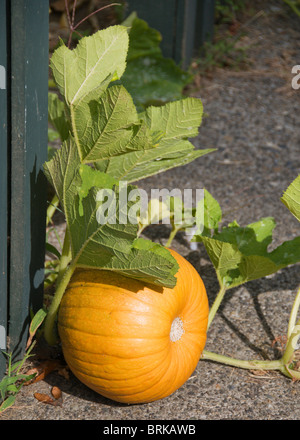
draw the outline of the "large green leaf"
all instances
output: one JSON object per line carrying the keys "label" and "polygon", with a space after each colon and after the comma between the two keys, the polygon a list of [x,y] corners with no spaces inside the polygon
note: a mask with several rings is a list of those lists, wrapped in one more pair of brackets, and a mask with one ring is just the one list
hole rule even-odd
{"label": "large green leaf", "polygon": [[138,58],[145,57],[157,56],[162,57],[162,52],[159,46],[162,40],[162,37],[159,31],[150,27],[144,20],[138,18],[136,12],[132,12],[126,19],[122,24],[122,25],[127,27],[129,32],[129,45],[127,58],[127,62],[130,62]]}
{"label": "large green leaf", "polygon": [[296,217],[299,222],[300,220],[300,175],[292,182],[284,193],[281,199],[284,204],[285,204],[292,214]]}
{"label": "large green leaf", "polygon": [[[69,227],[73,238],[73,252],[78,266],[98,268],[120,272],[124,275],[159,285],[174,287],[176,280],[174,276],[174,268],[178,269],[177,264],[173,258],[162,253],[162,246],[146,247],[137,246],[136,242],[138,225],[129,221],[120,224],[120,209],[130,209],[131,203],[121,207],[119,190],[115,187],[108,192],[106,188],[102,190],[109,200],[104,200],[105,208],[102,212],[102,221],[99,221],[99,211],[103,206],[103,197],[99,197],[99,188],[93,188],[83,202],[83,217],[79,218],[79,213],[76,209],[77,201],[75,196]],[[135,188],[130,186],[127,189],[128,193]]]}
{"label": "large green leaf", "polygon": [[[160,246],[147,245],[141,246],[141,242],[136,242],[138,226],[137,221],[129,221],[128,216],[124,221],[120,221],[121,214],[126,216],[133,202],[124,204],[120,203],[120,194],[114,179],[110,176],[97,170],[91,168],[87,165],[81,164],[74,144],[71,140],[64,144],[51,161],[47,162],[44,167],[46,175],[54,187],[58,195],[64,211],[71,242],[72,261],[81,267],[103,269],[116,271],[128,276],[161,286],[174,287],[176,283],[175,272],[179,269],[176,261],[169,253]],[[136,187],[127,186],[125,199],[128,200],[128,193]]]}
{"label": "large green leaf", "polygon": [[101,95],[107,86],[106,82],[107,78],[114,79],[121,77],[126,67],[126,58],[128,47],[128,36],[126,27],[122,26],[112,26],[106,29],[101,30],[89,37],[82,38],[74,50],[69,50],[65,45],[61,45],[53,54],[50,62],[55,82],[69,107],[77,104],[84,99],[88,101],[87,96],[92,96],[94,100]]}
{"label": "large green leaf", "polygon": [[65,100],[65,104],[56,98],[51,97],[50,110],[54,107],[59,114],[59,122],[62,122],[64,108],[67,108],[65,116],[68,120],[81,162],[89,163],[101,159],[107,159],[136,150],[143,150],[152,146],[144,122],[139,119],[135,106],[130,95],[122,85],[115,85],[107,89],[111,81],[123,75],[128,45],[128,36],[125,26],[114,26],[82,39],[74,50],[69,50],[64,44],[56,50],[50,60],[54,78],[61,93]]}
{"label": "large green leaf", "polygon": [[[189,98],[167,104],[159,108],[150,106],[143,114],[138,115],[130,95],[123,86],[117,85],[107,88],[115,70],[121,75],[124,69],[128,40],[125,26],[116,26],[97,33],[81,40],[75,50],[71,51],[63,45],[55,51],[51,63],[53,74],[61,93],[65,97],[66,105],[54,99],[62,120],[63,108],[67,108],[66,114],[69,119],[74,143],[77,149],[78,158],[81,163],[90,163],[97,162],[97,169],[118,179],[123,179],[132,182],[188,163],[214,150],[195,150],[188,139],[197,135],[202,118],[203,109],[201,101],[195,98]],[[112,57],[116,51],[117,62],[108,63],[108,56]],[[78,75],[73,72],[79,69]]]}
{"label": "large green leaf", "polygon": [[195,150],[188,141],[176,141],[176,142],[149,150],[132,152],[110,160],[96,163],[97,168],[111,175],[116,178],[124,180],[128,182],[134,182],[156,174],[161,173],[172,168],[185,165],[204,155],[214,151],[213,149],[199,150]]}
{"label": "large green leaf", "polygon": [[[220,210],[216,209],[215,211],[211,210],[208,216],[203,218],[209,219],[210,224],[215,230],[209,234],[207,228],[203,234],[194,236],[194,241],[203,242],[207,252],[215,268],[220,285],[229,288],[235,287],[248,281],[260,278],[276,272],[280,269],[292,264],[300,263],[300,236],[294,239],[283,243],[272,251],[268,252],[268,248],[272,241],[272,234],[276,224],[272,217],[263,218],[256,222],[244,227],[239,226],[236,221],[221,229],[220,231],[215,229],[220,220]],[[209,194],[209,203],[203,205],[215,205],[212,201],[213,197]],[[215,212],[215,218],[212,218],[212,212]],[[208,191],[205,195],[207,198]]]}
{"label": "large green leaf", "polygon": [[173,141],[177,139],[185,139],[192,138],[198,135],[199,127],[202,121],[203,111],[203,106],[201,100],[196,98],[187,98],[168,103],[166,105],[158,107],[152,106],[148,107],[145,112],[141,115],[147,124],[152,133],[163,132],[163,137],[161,143],[164,142]]}
{"label": "large green leaf", "polygon": [[[61,203],[62,207],[66,207],[73,196],[77,193],[76,184],[79,186],[81,182],[79,173],[80,161],[77,149],[71,136],[69,138],[49,161],[45,162],[44,167],[44,172],[48,180],[53,187]],[[66,210],[65,213],[67,215]]]}
{"label": "large green leaf", "polygon": [[131,97],[123,86],[112,86],[102,94],[98,100],[84,101],[75,108],[72,115],[73,127],[80,156],[82,162],[92,162],[96,160],[110,158],[135,150],[141,150],[151,147],[150,140],[147,135],[145,124],[140,121]]}
{"label": "large green leaf", "polygon": [[199,224],[202,224],[201,236],[211,237],[212,231],[218,232],[219,225],[222,219],[222,212],[221,208],[219,204],[204,187],[204,198],[203,203],[198,204],[196,211],[197,216],[199,220]]}
{"label": "large green leaf", "polygon": [[49,121],[57,131],[62,142],[68,138],[70,130],[70,125],[65,113],[65,107],[63,102],[61,101],[56,93],[48,93],[48,119]]}
{"label": "large green leaf", "polygon": [[144,20],[140,19],[133,12],[123,24],[129,28],[129,46],[126,69],[122,79],[122,83],[131,94],[138,109],[144,109],[151,105],[162,105],[167,102],[176,100],[182,98],[184,88],[192,79],[191,75],[177,66],[173,59],[164,57],[160,48],[160,44],[162,39],[161,34],[156,30],[150,27]]}
{"label": "large green leaf", "polygon": [[183,90],[186,85],[191,82],[191,76],[179,68],[172,59],[156,57],[138,58],[128,63],[126,70],[122,78],[122,83],[131,94],[135,104],[140,111],[151,105],[160,106],[168,102],[183,98]]}
{"label": "large green leaf", "polygon": [[133,182],[167,170],[175,167],[184,165],[202,156],[215,150],[211,149],[201,150],[195,150],[193,145],[187,138],[194,137],[198,134],[198,129],[201,123],[203,110],[202,104],[200,100],[195,98],[186,98],[186,99],[169,103],[161,107],[149,107],[141,116],[145,122],[151,134],[153,139],[157,139],[157,144],[153,143],[153,148],[142,151],[134,151],[106,161],[102,161],[95,163],[98,169],[111,175],[115,178]]}

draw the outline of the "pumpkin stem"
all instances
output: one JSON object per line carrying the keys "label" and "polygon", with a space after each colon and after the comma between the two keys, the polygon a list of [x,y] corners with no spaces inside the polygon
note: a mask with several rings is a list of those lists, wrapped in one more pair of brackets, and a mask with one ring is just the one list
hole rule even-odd
{"label": "pumpkin stem", "polygon": [[171,326],[170,335],[170,340],[173,342],[175,342],[181,339],[181,337],[185,331],[183,325],[183,323],[180,317],[176,317],[173,321]]}

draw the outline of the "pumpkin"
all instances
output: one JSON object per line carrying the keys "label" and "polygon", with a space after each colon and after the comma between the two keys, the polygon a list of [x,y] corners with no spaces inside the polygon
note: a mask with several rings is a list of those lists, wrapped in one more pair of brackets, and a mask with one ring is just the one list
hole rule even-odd
{"label": "pumpkin", "polygon": [[172,393],[185,383],[196,367],[206,342],[206,333],[208,317],[208,301],[203,281],[193,266],[183,257],[174,251],[169,250],[178,262],[177,282],[174,288],[161,288],[108,271],[94,270],[76,270],[61,301],[58,318],[58,329],[65,360],[76,377],[87,386],[109,399],[125,403],[145,403],[164,398]]}

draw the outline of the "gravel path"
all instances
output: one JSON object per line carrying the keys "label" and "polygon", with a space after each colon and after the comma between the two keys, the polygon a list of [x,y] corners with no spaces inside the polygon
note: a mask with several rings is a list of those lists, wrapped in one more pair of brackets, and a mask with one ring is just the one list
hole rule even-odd
{"label": "gravel path", "polygon": [[[207,188],[219,202],[226,213],[224,221],[237,220],[242,226],[266,216],[273,216],[277,223],[274,235],[274,246],[299,234],[299,225],[280,201],[282,193],[300,171],[300,111],[300,91],[291,88],[291,67],[300,63],[300,21],[281,6],[281,1],[256,1],[256,12],[263,11],[245,27],[247,34],[242,43],[251,45],[249,54],[252,64],[247,70],[234,72],[219,70],[209,79],[201,79],[200,88],[191,90],[191,94],[202,99],[206,116],[194,144],[200,148],[217,147],[218,151],[199,159],[191,164],[143,181],[139,184],[146,189],[154,188]],[[150,404],[127,406],[112,402],[96,394],[81,384],[72,376],[67,380],[55,372],[48,375],[45,380],[24,388],[17,397],[15,406],[1,415],[0,420],[34,419],[139,420],[187,420],[208,420],[228,419],[259,420],[300,419],[299,382],[293,382],[276,372],[259,374],[201,360],[195,372],[185,385],[168,398]],[[229,292],[209,331],[206,349],[244,359],[275,358],[279,356],[280,345],[272,346],[274,338],[286,332],[289,313],[300,278],[299,264],[285,269],[272,276],[253,282]],[[217,279],[203,247],[193,252],[180,233],[172,245],[191,261],[199,271],[205,283],[211,304],[218,289]],[[60,387],[63,393],[63,405],[55,407],[39,403],[33,396],[34,392],[48,392],[53,385]],[[167,236],[165,227],[154,227],[147,232],[148,237],[164,242]]]}

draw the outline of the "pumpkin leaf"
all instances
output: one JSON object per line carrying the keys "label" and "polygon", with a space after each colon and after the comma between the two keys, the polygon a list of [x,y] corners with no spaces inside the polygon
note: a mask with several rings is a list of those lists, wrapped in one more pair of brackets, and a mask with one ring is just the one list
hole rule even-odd
{"label": "pumpkin leaf", "polygon": [[[206,191],[205,196],[208,200],[204,207],[214,206],[215,210],[208,210],[208,214],[204,217],[206,220],[206,230],[201,234],[196,235],[193,240],[203,243],[216,271],[217,276],[221,287],[225,286],[227,289],[238,286],[249,281],[270,275],[291,264],[294,264],[300,261],[300,237],[284,242],[272,251],[268,252],[268,248],[272,243],[272,234],[276,225],[274,219],[270,217],[260,219],[260,220],[245,227],[242,227],[235,221],[217,231],[216,228],[221,218],[221,212],[211,197]],[[212,226],[213,231],[209,232]]]}
{"label": "pumpkin leaf", "polygon": [[299,222],[300,220],[300,174],[289,186],[282,196],[281,200],[295,217],[296,217]]}
{"label": "pumpkin leaf", "polygon": [[59,136],[62,142],[68,138],[70,130],[70,125],[65,113],[65,108],[64,104],[60,99],[57,94],[53,93],[48,93],[48,121],[52,124]]}
{"label": "pumpkin leaf", "polygon": [[[71,234],[73,257],[81,267],[98,268],[120,272],[124,275],[159,285],[165,285],[172,288],[176,283],[174,272],[178,270],[177,263],[169,253],[162,250],[163,246],[138,246],[136,241],[138,228],[136,216],[135,223],[128,222],[127,209],[133,208],[133,201],[122,205],[121,200],[123,196],[118,186],[111,188],[92,188],[82,202],[84,216],[79,219],[76,196],[73,203],[73,207],[70,217],[69,229]],[[125,199],[129,197],[130,191],[136,189],[132,185],[125,188],[127,192]],[[86,176],[81,175],[83,182]]]}
{"label": "pumpkin leaf", "polygon": [[152,28],[143,20],[138,18],[136,12],[132,12],[123,22],[122,25],[128,27],[129,37],[129,46],[128,51],[127,62],[131,62],[131,61],[141,57],[156,55],[157,56],[161,56],[162,52],[159,46],[162,40],[161,34],[156,30]]}
{"label": "pumpkin leaf", "polygon": [[[72,137],[69,137],[67,141],[64,142],[62,146],[50,160],[44,163],[43,170],[49,182],[53,187],[60,201],[61,206],[65,207],[69,204],[73,194],[76,193],[76,182],[80,185],[80,177],[78,173],[81,164],[78,151]],[[66,211],[63,212],[67,215]],[[73,193],[70,192],[72,189]]]}
{"label": "pumpkin leaf", "polygon": [[140,109],[144,109],[151,105],[162,105],[167,102],[182,98],[182,93],[183,89],[188,83],[192,81],[192,75],[178,67],[173,59],[165,58],[162,53],[160,46],[162,38],[160,32],[152,28],[143,20],[138,18],[136,14],[132,13],[122,24],[128,27],[129,39],[129,46],[127,60],[127,66],[122,78],[122,83],[133,97],[136,106]]}
{"label": "pumpkin leaf", "polygon": [[222,219],[222,212],[221,208],[219,204],[205,188],[204,190],[204,205],[200,205],[203,207],[204,211],[203,215],[204,223],[204,234],[209,233],[208,231],[214,230],[217,231],[220,223]]}
{"label": "pumpkin leaf", "polygon": [[100,170],[109,174],[115,178],[125,180],[130,183],[170,169],[175,167],[184,165],[200,157],[215,150],[212,149],[200,150],[196,150],[188,138],[196,136],[202,119],[203,109],[201,101],[195,98],[187,98],[182,100],[169,103],[161,107],[149,107],[140,117],[144,120],[153,140],[152,148],[148,148],[141,151],[134,151],[114,157],[109,160],[96,162],[95,166]]}
{"label": "pumpkin leaf", "polygon": [[84,165],[80,165],[79,169],[79,173],[81,177],[81,184],[78,190],[79,200],[79,213],[81,216],[83,215],[82,200],[87,196],[90,189],[94,187],[103,188],[111,188],[118,183],[116,179],[113,178],[107,174],[99,172],[88,166]]}
{"label": "pumpkin leaf", "polygon": [[[125,26],[117,26],[99,32],[90,37],[83,38],[75,49],[71,51],[63,45],[56,50],[51,59],[52,74],[67,105],[57,104],[62,112],[63,107],[67,108],[67,116],[72,127],[72,139],[77,149],[78,160],[82,163],[95,162],[98,169],[118,179],[124,179],[131,182],[186,164],[214,150],[195,150],[188,138],[196,136],[202,119],[203,109],[201,101],[195,98],[188,98],[173,102],[161,107],[150,107],[143,113],[138,115],[130,95],[122,85],[114,85],[107,89],[108,85],[114,78],[114,71],[118,71],[118,77],[125,71],[124,62],[128,45]],[[107,62],[107,54],[114,55],[114,40],[119,48],[119,60],[112,64]],[[103,69],[99,74],[95,76],[99,69],[98,60]],[[75,67],[81,71],[74,74]],[[91,55],[91,48],[95,49]],[[104,43],[109,36],[110,40]]]}
{"label": "pumpkin leaf", "polygon": [[65,143],[52,160],[46,163],[44,167],[46,175],[56,190],[65,214],[68,228],[70,235],[72,258],[79,267],[113,270],[129,276],[159,285],[173,286],[177,283],[173,273],[177,265],[176,260],[168,254],[168,258],[156,247],[151,249],[132,245],[137,238],[138,224],[138,217],[133,217],[137,221],[129,222],[128,215],[135,202],[127,202],[130,191],[137,188],[131,186],[125,187],[126,194],[121,194],[115,179],[110,176],[95,169],[91,169],[88,165],[81,164],[74,144],[71,139]]}
{"label": "pumpkin leaf", "polygon": [[131,97],[123,86],[112,86],[102,94],[102,96],[96,100],[84,101],[74,109],[72,116],[72,125],[74,129],[74,138],[78,148],[81,162],[89,163],[96,160],[117,157],[122,154],[136,150],[143,150],[151,147],[150,140],[147,135],[145,124],[140,122],[134,105]]}
{"label": "pumpkin leaf", "polygon": [[188,98],[169,103],[159,107],[151,106],[147,108],[145,112],[140,115],[146,122],[152,132],[163,132],[163,137],[162,142],[173,141],[176,139],[185,139],[194,137],[198,135],[198,129],[202,121],[203,107],[201,100],[194,98]]}
{"label": "pumpkin leaf", "polygon": [[[141,238],[137,238],[134,242],[133,245],[134,249],[149,251],[153,253],[157,256],[161,256],[162,258],[161,263],[165,265],[167,264],[164,260],[168,260],[170,264],[172,264],[171,270],[171,274],[174,275],[176,274],[179,268],[178,263],[174,264],[173,263],[173,258],[170,253],[166,248],[162,246],[157,243],[153,243],[152,241]],[[150,257],[151,254],[148,251],[147,253]]]}
{"label": "pumpkin leaf", "polygon": [[140,111],[152,105],[159,106],[163,105],[170,101],[177,99],[181,99],[183,95],[183,90],[186,85],[191,82],[192,76],[178,67],[172,59],[159,56],[146,56],[129,61],[125,72],[122,78],[122,83],[133,97],[134,103]]}
{"label": "pumpkin leaf", "polygon": [[117,158],[113,158],[105,162],[97,162],[95,165],[98,169],[109,174],[118,179],[126,180],[129,183],[136,182],[140,180],[166,171],[177,167],[185,165],[204,155],[214,151],[213,149],[199,150],[195,150],[188,141],[179,141],[159,148],[142,151],[137,151],[123,155]]}
{"label": "pumpkin leaf", "polygon": [[64,109],[67,109],[66,115],[72,128],[73,139],[76,145],[81,162],[89,163],[101,159],[105,159],[138,149],[151,148],[144,125],[139,119],[131,97],[124,87],[120,85],[115,85],[107,90],[109,83],[123,74],[126,64],[126,57],[128,46],[128,35],[124,26],[115,26],[98,32],[91,36],[82,39],[74,50],[70,50],[64,45],[60,46],[54,53],[51,59],[51,66],[54,78],[59,90],[65,101],[65,105],[56,96],[51,96],[49,110],[52,122],[56,122],[57,130],[62,134],[62,140],[66,140],[65,133],[67,127],[62,131],[61,123]]}
{"label": "pumpkin leaf", "polygon": [[128,36],[126,27],[122,26],[112,26],[108,28],[97,32],[91,36],[82,38],[74,50],[70,50],[63,44],[53,53],[50,63],[55,82],[68,107],[76,105],[83,100],[89,101],[92,99],[96,99],[101,95],[108,85],[107,79],[113,80],[121,77],[124,72],[126,65],[126,58],[128,47]]}

